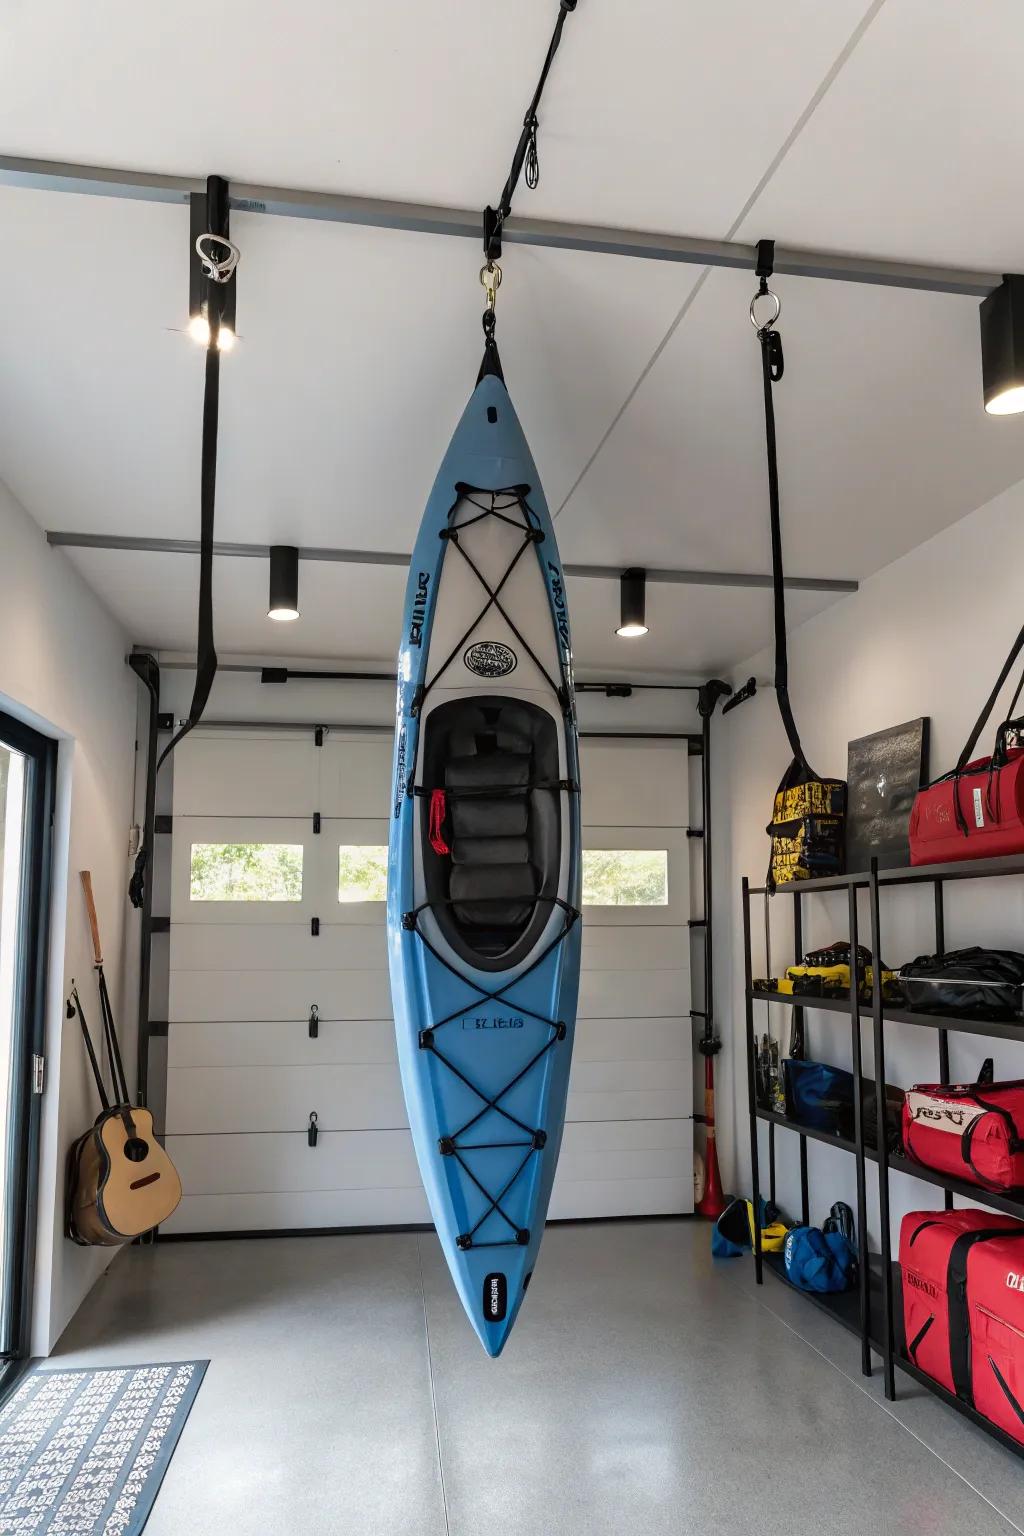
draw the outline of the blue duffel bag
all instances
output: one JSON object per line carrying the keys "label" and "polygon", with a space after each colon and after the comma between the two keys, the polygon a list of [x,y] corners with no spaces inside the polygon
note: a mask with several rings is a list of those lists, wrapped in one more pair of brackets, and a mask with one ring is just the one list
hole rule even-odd
{"label": "blue duffel bag", "polygon": [[850,1072],[824,1063],[789,1057],[783,1063],[783,1076],[787,1115],[792,1119],[812,1128],[838,1134],[843,1111],[853,1105],[854,1078]]}
{"label": "blue duffel bag", "polygon": [[841,1231],[826,1232],[814,1227],[796,1227],[786,1235],[783,1252],[786,1274],[792,1284],[805,1291],[821,1293],[842,1292],[851,1289],[856,1280],[857,1266],[856,1250]]}

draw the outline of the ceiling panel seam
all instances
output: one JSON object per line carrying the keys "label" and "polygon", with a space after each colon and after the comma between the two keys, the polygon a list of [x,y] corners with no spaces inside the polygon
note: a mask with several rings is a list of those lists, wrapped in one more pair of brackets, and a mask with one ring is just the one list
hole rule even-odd
{"label": "ceiling panel seam", "polygon": [[[885,3],[885,0],[873,0],[831,65],[722,239],[727,241],[732,239],[774,176]],[[557,520],[581,485],[700,293],[712,269],[705,266],[590,455],[552,516]]]}

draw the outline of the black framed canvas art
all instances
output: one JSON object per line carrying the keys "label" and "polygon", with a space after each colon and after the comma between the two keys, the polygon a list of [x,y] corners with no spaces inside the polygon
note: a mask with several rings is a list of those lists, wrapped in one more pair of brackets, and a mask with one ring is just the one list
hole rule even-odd
{"label": "black framed canvas art", "polygon": [[848,743],[848,807],[846,871],[851,872],[867,871],[872,857],[878,857],[880,868],[896,868],[910,865],[908,829],[911,810],[917,790],[927,782],[928,717],[921,717],[854,740]]}

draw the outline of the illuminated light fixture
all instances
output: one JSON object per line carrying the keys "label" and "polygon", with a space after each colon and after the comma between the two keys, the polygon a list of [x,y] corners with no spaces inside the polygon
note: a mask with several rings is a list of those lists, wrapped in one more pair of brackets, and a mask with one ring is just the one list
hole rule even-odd
{"label": "illuminated light fixture", "polygon": [[626,638],[636,638],[648,633],[648,627],[645,621],[645,606],[646,572],[641,568],[631,568],[622,572],[620,579],[620,624],[616,630],[617,635]]}
{"label": "illuminated light fixture", "polygon": [[298,596],[298,549],[291,546],[274,545],[270,547],[270,573],[268,617],[279,622],[293,621],[299,619]]}
{"label": "illuminated light fixture", "polygon": [[1001,284],[981,302],[980,311],[983,384],[985,411],[996,416],[1024,413],[1024,276],[1005,275]]}
{"label": "illuminated light fixture", "polygon": [[[193,340],[203,347],[208,346],[210,338],[210,328],[209,323],[205,315],[201,313],[192,317],[189,322],[188,331]],[[222,322],[218,335],[218,349],[222,352],[228,352],[233,348],[237,339],[235,334],[231,327]]]}

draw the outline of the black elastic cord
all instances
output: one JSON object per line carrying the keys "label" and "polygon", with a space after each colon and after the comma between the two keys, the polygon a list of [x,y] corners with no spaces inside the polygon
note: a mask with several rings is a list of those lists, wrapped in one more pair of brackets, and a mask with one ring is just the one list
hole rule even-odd
{"label": "black elastic cord", "polygon": [[525,164],[527,184],[532,190],[538,185],[540,171],[537,144],[538,108],[554,59],[559,47],[566,16],[576,8],[577,0],[560,0],[559,11],[538,82],[523,121],[523,126],[513,157],[510,171],[496,208],[487,207],[484,217],[484,250],[489,262],[501,256],[501,236],[503,223],[511,211],[512,200]]}
{"label": "black elastic cord", "polygon": [[[784,727],[795,759],[803,768],[807,766],[789,697],[788,656],[776,433],[773,388],[782,378],[784,369],[781,336],[772,326],[764,326],[757,332],[761,348],[771,535],[775,649],[774,686]],[[757,273],[760,280],[759,295],[769,293],[767,280],[772,270],[772,241],[761,241],[758,248],[759,255]]]}

